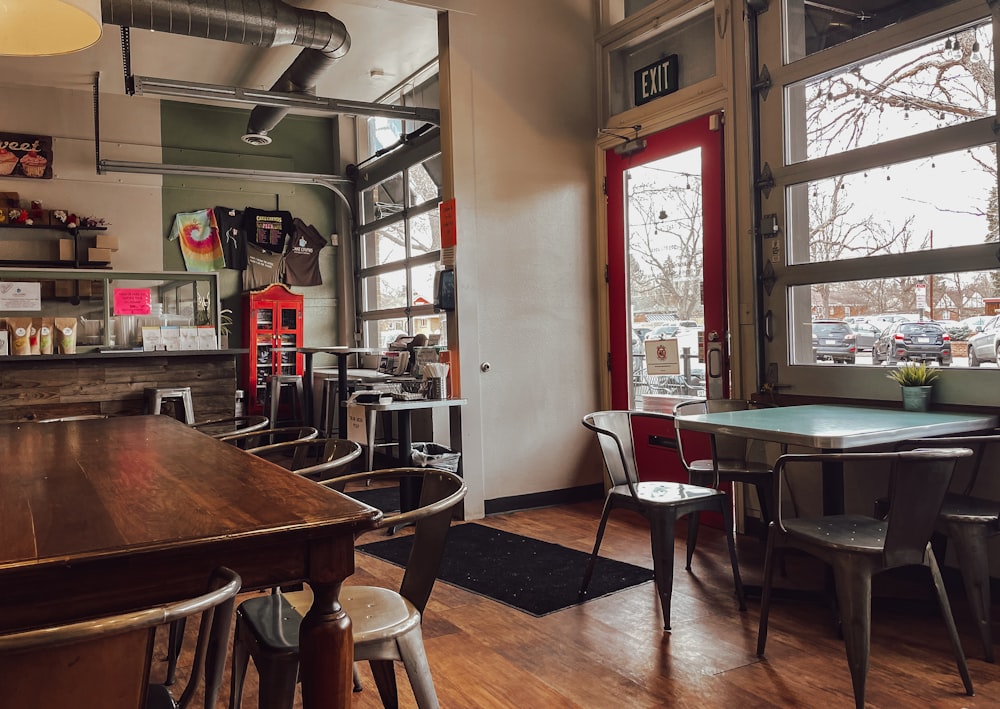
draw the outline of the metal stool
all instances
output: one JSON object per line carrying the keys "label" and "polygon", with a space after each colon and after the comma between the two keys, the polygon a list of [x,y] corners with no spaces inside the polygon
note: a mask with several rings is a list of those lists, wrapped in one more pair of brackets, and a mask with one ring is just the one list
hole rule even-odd
{"label": "metal stool", "polygon": [[325,377],[323,382],[320,411],[320,429],[325,437],[330,437],[335,433],[339,435],[338,413],[339,409],[339,393],[338,389],[339,377]]}
{"label": "metal stool", "polygon": [[163,402],[168,401],[172,403],[173,414],[175,418],[188,424],[195,424],[195,417],[192,396],[190,387],[148,387],[144,389],[145,407],[145,414],[160,414]]}
{"label": "metal stool", "polygon": [[293,421],[302,425],[308,425],[309,421],[305,407],[305,402],[302,375],[268,375],[267,380],[265,405],[272,426],[277,426],[279,421],[278,415],[282,389],[288,388],[292,394],[292,408],[293,418],[281,420],[286,422]]}

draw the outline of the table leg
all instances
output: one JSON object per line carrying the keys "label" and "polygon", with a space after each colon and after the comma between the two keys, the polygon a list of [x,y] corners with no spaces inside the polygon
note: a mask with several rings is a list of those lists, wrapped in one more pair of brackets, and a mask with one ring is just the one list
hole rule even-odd
{"label": "table leg", "polygon": [[305,385],[303,394],[306,419],[303,425],[312,426],[314,418],[313,407],[313,352],[306,352],[302,354],[304,358]]}
{"label": "table leg", "polygon": [[300,676],[302,688],[302,701],[304,709],[338,709],[351,707],[353,684],[353,640],[350,618],[339,602],[339,594],[342,583],[353,571],[353,536],[348,533],[346,537],[310,550],[310,567],[318,570],[309,580],[314,596],[312,605],[300,625]]}
{"label": "table leg", "polygon": [[[822,461],[822,483],[823,515],[839,515],[844,513],[845,507],[844,480],[843,463],[836,461]],[[839,452],[823,450],[822,453]]]}
{"label": "table leg", "polygon": [[[408,409],[397,410],[398,424],[397,453],[399,467],[411,467],[412,442],[411,413]],[[400,511],[404,512],[416,509],[419,505],[421,490],[421,485],[419,480],[410,477],[400,478],[399,494],[400,498]],[[394,533],[403,526],[398,525],[387,530],[390,535]]]}
{"label": "table leg", "polygon": [[350,353],[336,352],[337,360],[338,392],[338,409],[337,413],[338,427],[338,436],[343,438],[346,437],[347,427],[347,413],[346,404],[348,397],[347,366],[347,360]]}

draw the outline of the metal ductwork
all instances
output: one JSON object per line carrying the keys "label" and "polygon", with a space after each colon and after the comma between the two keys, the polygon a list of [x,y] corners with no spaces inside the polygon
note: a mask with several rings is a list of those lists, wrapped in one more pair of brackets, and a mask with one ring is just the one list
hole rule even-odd
{"label": "metal ductwork", "polygon": [[[339,20],[326,13],[294,7],[280,0],[101,0],[104,23],[263,47],[295,45],[306,47],[275,84],[272,90],[310,94],[314,93],[316,80],[332,63],[346,54],[350,47],[350,39],[346,26]],[[270,106],[258,106],[253,109],[244,142],[261,146],[271,142],[267,135],[287,113],[289,109]]]}

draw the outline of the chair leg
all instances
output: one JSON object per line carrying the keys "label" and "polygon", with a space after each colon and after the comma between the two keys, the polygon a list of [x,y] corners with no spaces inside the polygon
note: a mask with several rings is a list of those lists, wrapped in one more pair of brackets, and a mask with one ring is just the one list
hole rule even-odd
{"label": "chair leg", "polygon": [[578,595],[582,597],[585,595],[590,583],[601,543],[604,535],[607,521],[611,511],[614,506],[613,497],[609,495],[606,499],[598,529],[592,554],[588,562]]}
{"label": "chair leg", "polygon": [[269,657],[261,657],[255,658],[259,677],[259,709],[292,709],[294,703],[295,689],[298,678],[298,655],[293,656]]}
{"label": "chair leg", "polygon": [[762,589],[759,622],[758,639],[756,653],[760,658],[764,656],[766,643],[769,612],[771,598],[774,564],[774,558],[776,550],[776,538],[780,532],[773,522],[769,525],[769,529],[762,583]]}
{"label": "chair leg", "polygon": [[746,605],[745,594],[740,572],[735,543],[733,517],[733,513],[730,504],[730,499],[727,495],[721,498],[721,510],[726,534],[729,553],[733,573],[735,589],[739,605],[739,611],[746,611]]}
{"label": "chair leg", "polygon": [[375,683],[383,705],[384,709],[398,709],[398,695],[393,661],[389,660],[370,660],[369,664],[372,672]]}
{"label": "chair leg", "polygon": [[968,696],[974,696],[974,691],[965,656],[957,630],[944,585],[937,562],[928,543],[926,554],[927,564],[930,569],[942,614],[956,657],[957,665]]}
{"label": "chair leg", "polygon": [[856,708],[864,709],[867,672],[869,664],[871,615],[871,571],[862,559],[850,558],[833,559],[833,567],[836,591],[847,658],[852,679]]}
{"label": "chair leg", "polygon": [[363,687],[361,679],[357,667],[357,663],[354,663],[352,668],[353,682],[353,693],[359,693],[363,691]]}
{"label": "chair leg", "polygon": [[167,658],[168,664],[167,668],[165,685],[170,686],[174,684],[176,680],[177,665],[182,646],[186,623],[186,619],[182,618],[170,624],[167,649]]}
{"label": "chair leg", "polygon": [[241,709],[243,688],[249,660],[249,647],[242,641],[243,623],[238,617],[235,624],[231,668],[231,681],[229,705],[229,709]]}
{"label": "chair leg", "polygon": [[436,694],[419,627],[401,636],[396,640],[398,650],[409,680],[416,702],[418,709],[438,709],[439,705],[438,699]]}
{"label": "chair leg", "polygon": [[686,564],[685,569],[690,571],[694,552],[696,547],[697,539],[700,526],[700,512],[693,512],[688,515],[687,526]]}
{"label": "chair leg", "polygon": [[991,629],[991,605],[989,559],[987,545],[987,531],[982,524],[948,524],[947,529],[948,538],[953,542],[962,577],[968,603],[977,626],[978,633],[984,649],[985,659],[991,663],[995,661]]}
{"label": "chair leg", "polygon": [[674,555],[674,543],[676,515],[673,509],[669,508],[652,510],[650,517],[650,530],[655,582],[660,601],[663,616],[664,630],[670,631],[670,619]]}

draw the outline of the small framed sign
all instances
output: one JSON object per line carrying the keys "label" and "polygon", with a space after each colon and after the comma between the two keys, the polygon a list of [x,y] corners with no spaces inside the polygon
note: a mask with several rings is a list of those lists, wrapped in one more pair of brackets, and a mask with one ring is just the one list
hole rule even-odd
{"label": "small framed sign", "polygon": [[40,179],[51,179],[53,155],[52,148],[52,138],[48,136],[40,136],[0,132],[0,176],[18,177]]}
{"label": "small framed sign", "polygon": [[634,71],[634,105],[639,106],[660,97],[678,91],[678,54],[671,54],[653,63]]}

